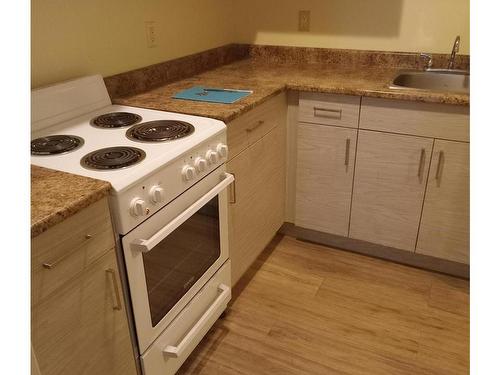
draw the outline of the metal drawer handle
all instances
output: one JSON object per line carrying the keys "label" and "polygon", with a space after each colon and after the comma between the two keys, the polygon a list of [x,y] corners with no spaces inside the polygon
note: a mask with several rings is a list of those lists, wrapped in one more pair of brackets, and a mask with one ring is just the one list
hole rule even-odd
{"label": "metal drawer handle", "polygon": [[317,117],[331,118],[334,119],[341,120],[342,114],[342,110],[340,109],[333,109],[318,107],[314,107],[314,116]]}
{"label": "metal drawer handle", "polygon": [[[67,258],[79,250],[81,248],[78,246],[72,251],[68,252],[57,259],[53,261],[43,263],[42,266],[47,269],[52,269]],[[89,240],[92,239],[92,235],[88,234],[86,235],[85,236],[85,240]]]}
{"label": "metal drawer handle", "polygon": [[234,173],[231,175],[235,178],[230,186],[229,197],[229,203],[232,204],[236,204],[236,177]]}
{"label": "metal drawer handle", "polygon": [[260,126],[264,124],[266,122],[263,120],[259,120],[254,126],[247,128],[246,129],[247,132],[251,132],[258,128]]}
{"label": "metal drawer handle", "polygon": [[119,288],[115,270],[110,268],[111,269],[106,269],[106,273],[111,275],[112,280],[113,284],[116,303],[113,307],[114,310],[121,310],[122,308],[122,304],[121,302]]}
{"label": "metal drawer handle", "polygon": [[423,147],[421,150],[419,166],[418,173],[418,175],[417,175],[420,181],[421,183],[423,179],[424,166],[425,164],[425,157],[426,151]]}
{"label": "metal drawer handle", "polygon": [[220,284],[217,289],[219,295],[202,316],[185,336],[177,346],[168,345],[163,350],[164,355],[168,357],[175,358],[182,357],[186,349],[189,345],[204,328],[205,328],[206,324],[221,307],[227,304],[227,299],[231,294],[231,289],[224,284]]}
{"label": "metal drawer handle", "polygon": [[444,151],[439,151],[438,164],[437,166],[435,178],[437,181],[438,187],[440,184],[442,175],[444,167]]}
{"label": "metal drawer handle", "polygon": [[350,150],[350,138],[347,138],[346,140],[345,157],[345,163],[344,163],[347,168],[349,164]]}

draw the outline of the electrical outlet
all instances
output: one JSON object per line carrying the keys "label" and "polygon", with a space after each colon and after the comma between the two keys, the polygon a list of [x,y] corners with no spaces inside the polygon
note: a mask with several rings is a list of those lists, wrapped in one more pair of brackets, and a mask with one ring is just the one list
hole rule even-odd
{"label": "electrical outlet", "polygon": [[155,22],[145,22],[146,34],[147,48],[152,48],[157,46],[157,38],[158,40]]}
{"label": "electrical outlet", "polygon": [[299,19],[298,30],[301,31],[306,32],[310,31],[310,10],[299,10]]}

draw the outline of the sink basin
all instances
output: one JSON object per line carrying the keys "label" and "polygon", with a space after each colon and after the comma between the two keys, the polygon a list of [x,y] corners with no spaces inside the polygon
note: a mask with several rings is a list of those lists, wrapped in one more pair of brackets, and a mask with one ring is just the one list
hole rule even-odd
{"label": "sink basin", "polygon": [[402,71],[394,78],[390,86],[391,89],[414,89],[449,92],[469,94],[469,72],[460,70],[444,70],[414,71]]}

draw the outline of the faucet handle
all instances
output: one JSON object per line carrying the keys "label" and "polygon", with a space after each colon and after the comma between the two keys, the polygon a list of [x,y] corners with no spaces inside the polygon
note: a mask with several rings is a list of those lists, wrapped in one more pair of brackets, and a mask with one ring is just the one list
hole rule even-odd
{"label": "faucet handle", "polygon": [[420,54],[420,58],[426,58],[427,60],[426,64],[424,68],[424,70],[426,70],[431,69],[433,62],[433,58],[431,54],[421,53]]}
{"label": "faucet handle", "polygon": [[457,35],[454,42],[453,51],[454,49],[455,53],[458,53],[459,51],[461,39],[459,34],[458,36]]}

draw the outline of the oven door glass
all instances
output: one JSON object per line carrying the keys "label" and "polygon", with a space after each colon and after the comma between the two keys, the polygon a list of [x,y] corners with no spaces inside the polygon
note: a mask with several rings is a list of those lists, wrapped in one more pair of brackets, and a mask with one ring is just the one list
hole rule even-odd
{"label": "oven door glass", "polygon": [[207,203],[151,250],[143,255],[143,260],[151,317],[152,327],[156,326],[170,310],[186,293],[191,287],[214,263],[221,256],[219,218],[218,196],[216,196]]}

